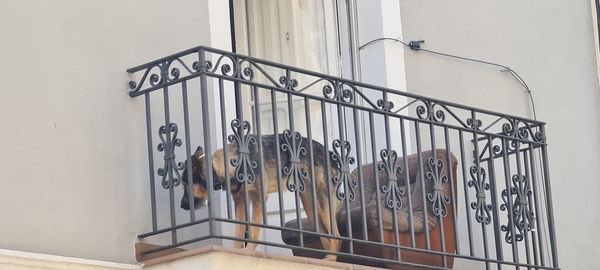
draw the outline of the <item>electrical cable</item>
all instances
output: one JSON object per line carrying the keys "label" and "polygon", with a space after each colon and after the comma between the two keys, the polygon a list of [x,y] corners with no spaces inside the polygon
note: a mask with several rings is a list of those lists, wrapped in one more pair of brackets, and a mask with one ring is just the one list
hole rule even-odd
{"label": "electrical cable", "polygon": [[505,65],[500,64],[487,61],[480,60],[472,58],[449,54],[427,49],[421,48],[421,44],[426,42],[422,40],[416,41],[412,41],[407,43],[397,38],[382,37],[383,38],[374,39],[364,44],[359,47],[359,51],[372,44],[379,41],[388,40],[394,41],[398,42],[414,51],[422,51],[433,54],[457,59],[467,61],[474,62],[482,64],[494,66],[502,68],[502,71],[507,72],[523,87],[528,94],[532,107],[533,118],[537,121],[537,117],[534,100],[531,89],[529,87],[522,77],[515,71],[511,68]]}

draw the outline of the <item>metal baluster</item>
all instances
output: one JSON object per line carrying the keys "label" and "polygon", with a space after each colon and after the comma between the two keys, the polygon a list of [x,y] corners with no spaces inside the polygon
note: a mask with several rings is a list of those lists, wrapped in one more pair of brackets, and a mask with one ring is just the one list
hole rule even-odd
{"label": "metal baluster", "polygon": [[[168,88],[166,85],[163,89],[163,101],[165,120],[165,124],[164,126],[166,130],[166,140],[167,144],[166,147],[171,147],[172,141],[170,128],[171,124],[170,120],[169,103],[169,97]],[[166,173],[167,173],[168,177],[169,201],[170,217],[171,228],[176,226],[175,208],[174,197],[174,184],[173,169],[168,169]],[[172,243],[177,243],[177,232],[174,228],[171,232],[171,237]],[[165,153],[170,150],[165,149]]]}
{"label": "metal baluster", "polygon": [[537,170],[536,169],[536,164],[534,154],[534,147],[532,143],[529,146],[531,152],[530,157],[531,171],[531,175],[533,190],[534,200],[535,204],[536,222],[538,228],[536,231],[538,237],[539,243],[539,249],[540,265],[545,267],[545,259],[544,244],[540,220],[540,203],[538,191],[538,184],[536,174]]}
{"label": "metal baluster", "polygon": [[[545,193],[548,217],[548,225],[550,237],[550,241],[552,257],[552,261],[553,267],[558,268],[558,262],[555,230],[553,208],[551,192],[551,184],[549,172],[549,168],[547,154],[547,146],[548,145],[544,144],[541,146],[542,150],[542,167],[544,175],[544,181],[546,188],[546,195]],[[541,130],[541,134],[545,134],[545,127],[543,124],[540,128]]]}
{"label": "metal baluster", "polygon": [[224,184],[226,195],[226,201],[227,215],[228,219],[232,219],[231,190],[231,180],[229,176],[229,169],[228,169],[230,165],[229,160],[229,152],[227,148],[227,128],[225,107],[224,88],[224,82],[222,78],[219,78],[218,81],[219,91],[219,95],[221,122],[222,141],[223,147],[223,163],[226,169],[224,171],[224,181],[227,181]]}
{"label": "metal baluster", "polygon": [[[346,141],[345,132],[345,119],[344,115],[345,109],[340,103],[337,106],[338,121],[339,135],[341,144],[340,149],[340,158],[339,162],[342,163],[348,157],[345,155],[350,155],[349,148],[346,153],[345,147],[345,143],[350,143]],[[338,185],[344,185],[344,198],[346,210],[347,233],[347,237],[351,239],[353,238],[352,226],[350,208],[350,194],[349,187],[351,179],[348,179],[346,182],[342,180]],[[354,253],[354,242],[349,240],[349,253],[352,254]],[[338,177],[342,177],[343,172],[341,167],[339,172]],[[341,88],[344,86],[338,86]]]}
{"label": "metal baluster", "polygon": [[[298,149],[297,147],[302,147],[296,145],[296,141],[295,136],[296,134],[294,122],[294,109],[291,90],[292,91],[294,86],[297,82],[291,78],[291,74],[289,69],[286,69],[286,76],[287,80],[286,83],[288,84],[286,88],[289,92],[287,94],[288,112],[290,132],[292,137],[291,138],[291,145],[290,154],[294,151]],[[299,193],[302,191],[300,186],[305,184],[301,183],[302,179],[296,179],[296,175],[292,176],[295,182],[294,196],[295,200],[295,210],[296,214],[297,226],[299,230],[299,243],[300,247],[304,247],[304,241],[303,237],[301,217],[300,210],[300,200]],[[298,156],[301,154],[297,152]],[[290,157],[290,164],[292,160]],[[297,143],[301,143],[301,141]]]}
{"label": "metal baluster", "polygon": [[147,144],[148,152],[149,178],[150,180],[151,205],[152,219],[152,230],[153,232],[157,231],[157,222],[156,201],[155,178],[153,151],[154,148],[152,140],[152,123],[151,112],[150,93],[146,93],[144,96],[145,103],[146,125]]}
{"label": "metal baluster", "polygon": [[195,216],[194,199],[192,191],[193,180],[192,177],[192,158],[190,137],[189,120],[188,98],[187,93],[187,81],[182,81],[182,92],[183,106],[184,116],[185,144],[186,155],[188,159],[186,163],[187,175],[187,179],[182,179],[182,181],[187,181],[187,189],[188,201],[191,204],[189,210],[190,218],[190,222],[195,222]]}
{"label": "metal baluster", "polygon": [[[444,202],[442,198],[439,199],[441,200],[437,200],[439,211],[438,219],[440,231],[441,245],[441,250],[444,255],[442,255],[443,265],[445,267],[447,267],[447,260],[445,242],[445,238],[443,214],[441,211],[443,211],[442,205]],[[432,150],[432,160],[429,162],[433,162],[433,173],[435,173],[435,177],[441,177],[441,173],[438,168],[437,163],[437,150],[435,140],[435,129],[432,123],[429,123],[430,135],[431,144]],[[436,210],[436,205],[434,205],[434,201],[432,201],[432,208]],[[431,194],[434,199],[435,197],[435,189]],[[448,164],[451,162],[447,159]],[[440,183],[443,180],[439,179]],[[434,181],[433,177],[431,180]]]}
{"label": "metal baluster", "polygon": [[259,169],[261,173],[261,179],[260,183],[262,208],[263,224],[268,224],[267,215],[267,210],[266,212],[267,204],[266,200],[267,192],[266,186],[268,181],[265,175],[263,145],[261,126],[260,105],[260,94],[257,86],[252,86],[252,89],[254,97],[255,128],[257,139],[257,143],[259,159]]}
{"label": "metal baluster", "polygon": [[507,210],[508,214],[508,225],[510,226],[509,230],[511,230],[512,238],[511,244],[512,248],[513,262],[519,262],[518,249],[516,245],[516,235],[514,226],[514,221],[512,200],[510,178],[511,177],[509,160],[508,153],[508,143],[506,138],[502,138],[503,161],[504,167],[505,182],[507,195],[507,202],[508,206]]}
{"label": "metal baluster", "polygon": [[[395,244],[398,248],[395,251],[398,257],[398,261],[400,262],[402,261],[401,256],[401,252],[400,248],[401,244],[400,242],[398,225],[397,210],[394,206],[391,210],[392,211],[393,225]],[[386,141],[386,146],[388,153],[391,153],[391,145],[390,132],[389,119],[389,115],[385,114],[384,117],[384,122]],[[383,92],[383,104],[388,104],[388,99],[387,92]],[[406,179],[408,184],[409,180],[410,179]],[[388,183],[389,186],[392,183]],[[400,200],[402,198],[396,198]],[[393,190],[389,192],[394,192]]]}
{"label": "metal baluster", "polygon": [[374,122],[374,116],[373,112],[369,112],[370,133],[371,140],[373,161],[372,166],[373,164],[373,171],[376,184],[375,195],[376,193],[376,201],[378,224],[379,239],[377,240],[384,244],[383,229],[382,214],[380,192],[380,186],[379,174],[377,166],[378,160],[376,151],[376,144]]}
{"label": "metal baluster", "polygon": [[452,168],[451,154],[451,150],[449,140],[449,132],[448,127],[444,127],[444,134],[446,153],[446,158],[448,165],[447,172],[450,184],[451,194],[452,219],[452,223],[454,228],[454,240],[457,254],[460,254],[460,245],[458,239],[459,234],[458,233],[457,211],[456,194],[455,180]]}
{"label": "metal baluster", "polygon": [[[477,177],[477,182],[481,183],[483,181],[479,172],[482,170],[480,157],[479,146],[479,142],[476,131],[472,131],[472,140],[474,144],[474,149],[475,165],[477,170],[476,179]],[[483,244],[484,248],[484,253],[485,259],[486,269],[489,269],[490,265],[488,260],[489,258],[488,240],[487,237],[486,222],[481,222]],[[471,119],[477,119],[475,111],[471,111]],[[481,192],[486,192],[482,190]]]}
{"label": "metal baluster", "polygon": [[410,233],[411,247],[416,247],[414,227],[413,221],[414,219],[413,215],[412,198],[410,183],[410,178],[408,160],[409,152],[408,154],[406,145],[411,142],[406,142],[404,119],[400,117],[400,127],[402,144],[403,162],[404,170],[404,174],[406,181],[406,188],[408,205],[409,217],[408,221],[410,225],[409,226]]}
{"label": "metal baluster", "polygon": [[[363,239],[368,241],[367,221],[366,217],[364,185],[363,180],[363,171],[362,164],[363,166],[362,153],[362,144],[361,131],[359,128],[360,124],[359,117],[359,113],[357,109],[353,108],[354,129],[355,135],[355,140],[357,156],[357,166],[359,186],[361,211]],[[356,98],[355,101],[356,104]]]}
{"label": "metal baluster", "polygon": [[465,161],[464,146],[464,140],[463,131],[459,129],[460,158],[461,156],[461,166],[463,178],[463,187],[465,199],[465,211],[467,219],[468,238],[470,255],[472,257],[474,256],[473,241],[472,233],[471,216],[470,207],[469,190],[467,186],[467,180],[464,178],[468,177],[465,167],[466,163]]}
{"label": "metal baluster", "polygon": [[[326,109],[326,105],[324,101],[321,101],[321,111],[322,117],[323,133],[325,152],[326,174],[327,190],[327,195],[331,195],[333,190],[331,186],[331,174],[330,170],[331,166],[331,158],[329,150],[328,135],[327,129],[328,127],[327,122]],[[330,218],[330,225],[329,223],[331,229],[329,233],[331,235],[333,235],[333,219],[334,221],[333,207],[332,203],[335,198],[331,198],[331,196],[328,196],[328,203]]]}
{"label": "metal baluster", "polygon": [[283,192],[280,179],[282,179],[281,172],[281,155],[279,149],[280,149],[279,134],[277,108],[276,92],[271,89],[271,108],[273,119],[274,136],[276,147],[276,171],[278,194],[279,208],[280,226],[285,228],[285,223],[284,210],[285,208],[283,198]]}
{"label": "metal baluster", "polygon": [[[495,242],[496,256],[498,260],[504,260],[502,246],[500,220],[500,215],[498,210],[497,187],[498,187],[496,182],[494,161],[495,157],[493,147],[493,138],[491,135],[487,135],[489,149],[488,150],[489,154],[488,163],[489,177],[490,185],[491,189],[490,190],[493,209],[492,210]],[[501,270],[501,265],[497,264],[498,269]]]}
{"label": "metal baluster", "polygon": [[[538,215],[537,206],[533,202],[531,196],[528,196],[527,199],[530,207],[534,207],[535,211],[533,217],[535,219],[535,223],[531,225],[531,230],[530,230],[532,246],[533,246],[532,252],[534,263],[534,265],[539,265],[537,240],[535,236],[536,229],[534,228],[539,225],[538,219]],[[530,174],[529,157],[531,154],[531,144],[529,143],[527,147],[524,151],[523,154],[524,170],[527,181],[531,181],[533,188],[531,193],[535,193],[535,186],[533,186],[533,181],[532,174]]]}
{"label": "metal baluster", "polygon": [[[202,67],[199,75],[201,95],[201,103],[203,120],[203,134],[205,154],[205,168],[212,168],[212,146],[210,140],[211,135],[210,132],[211,117],[209,117],[208,98],[207,76],[206,76],[204,67]],[[216,207],[214,199],[214,195],[213,179],[214,177],[212,169],[207,169],[206,171],[208,182],[207,180],[208,198],[208,210],[209,232],[210,235],[215,235],[216,225],[214,220],[216,217],[214,212]],[[204,48],[199,50],[200,65],[206,65],[205,52]]]}
{"label": "metal baluster", "polygon": [[[522,204],[522,200],[527,199],[521,197],[519,201],[520,205],[516,205],[521,208],[521,217],[525,223],[523,228],[517,228],[523,230],[522,232],[525,242],[525,253],[527,265],[531,263],[531,260],[529,252],[529,241],[527,233],[528,221],[527,213],[528,209],[523,208],[524,204]],[[516,153],[515,151],[516,158],[517,174],[519,178],[523,176],[521,165],[520,142],[516,140]],[[519,182],[515,184],[517,189],[520,190],[516,192],[521,192],[522,190],[527,188],[528,183],[529,179],[525,178],[525,183]],[[515,221],[512,227],[519,226],[517,222],[517,217],[515,217]],[[525,195],[526,198],[528,195],[526,194],[519,194],[516,196]],[[517,207],[514,204],[513,207]],[[518,250],[518,244],[517,247]]]}
{"label": "metal baluster", "polygon": [[317,204],[316,183],[314,164],[315,163],[314,158],[314,153],[311,123],[310,103],[308,97],[304,97],[305,110],[305,114],[307,130],[307,136],[309,143],[309,149],[308,155],[310,163],[310,171],[309,173],[311,181],[311,187],[313,210],[313,224],[315,227],[315,232],[320,232],[319,226],[320,222],[319,221],[318,213],[319,205]]}
{"label": "metal baluster", "polygon": [[417,146],[417,157],[419,165],[419,172],[422,189],[422,193],[423,207],[423,218],[425,226],[426,249],[430,250],[431,248],[429,230],[428,218],[427,201],[425,188],[424,173],[422,157],[421,139],[420,136],[419,122],[414,121],[415,125],[415,131]]}

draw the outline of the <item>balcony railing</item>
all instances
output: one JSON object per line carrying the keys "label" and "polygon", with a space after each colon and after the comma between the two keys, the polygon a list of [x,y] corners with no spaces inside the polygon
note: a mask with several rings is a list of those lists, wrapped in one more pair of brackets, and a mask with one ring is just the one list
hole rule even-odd
{"label": "balcony railing", "polygon": [[558,269],[544,123],[528,119],[439,100],[358,82],[206,47],[197,47],[129,69],[135,80],[130,82],[130,96],[145,99],[152,229],[138,238],[160,245],[143,253],[147,255],[180,246],[193,247],[210,243],[289,253],[355,263],[395,268],[408,267],[479,269]]}

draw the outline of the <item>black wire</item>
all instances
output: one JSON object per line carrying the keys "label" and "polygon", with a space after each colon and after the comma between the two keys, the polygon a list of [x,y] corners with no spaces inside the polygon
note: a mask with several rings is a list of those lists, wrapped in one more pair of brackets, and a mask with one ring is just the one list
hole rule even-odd
{"label": "black wire", "polygon": [[375,42],[383,40],[391,40],[399,42],[408,47],[408,44],[404,43],[402,40],[395,38],[381,37],[383,38],[378,38],[370,41],[360,46],[359,47],[359,51],[363,49],[365,47]]}
{"label": "black wire", "polygon": [[[360,46],[359,47],[359,51],[371,44],[378,41],[389,40],[398,42],[414,51],[422,51],[437,55],[478,63],[503,68],[503,71],[509,72],[514,79],[523,87],[528,94],[532,107],[533,117],[537,122],[537,117],[534,100],[531,89],[520,75],[510,67],[500,64],[466,57],[449,54],[423,48],[411,46],[411,44],[408,44],[397,38],[382,37],[370,41]],[[419,44],[421,42],[415,41]]]}

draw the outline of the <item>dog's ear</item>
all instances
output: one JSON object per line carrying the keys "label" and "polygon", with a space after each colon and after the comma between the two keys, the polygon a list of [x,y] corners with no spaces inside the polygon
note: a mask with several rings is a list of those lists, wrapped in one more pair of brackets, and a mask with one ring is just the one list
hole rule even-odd
{"label": "dog's ear", "polygon": [[198,159],[202,157],[203,155],[204,157],[204,151],[202,147],[200,146],[199,145],[194,154],[194,157],[198,158]]}

